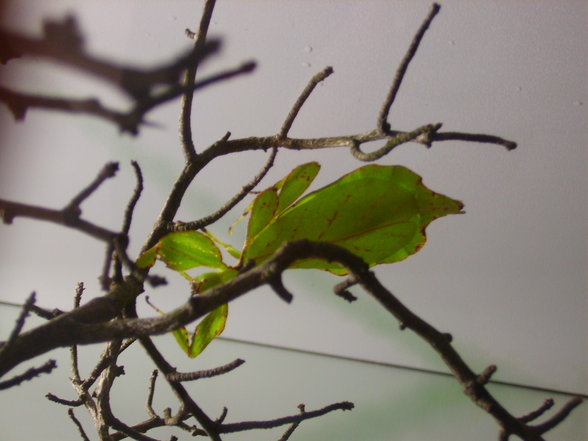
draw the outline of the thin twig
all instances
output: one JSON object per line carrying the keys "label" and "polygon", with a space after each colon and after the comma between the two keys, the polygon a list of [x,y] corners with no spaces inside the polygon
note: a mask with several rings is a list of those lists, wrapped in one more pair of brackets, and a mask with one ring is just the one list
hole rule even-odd
{"label": "thin twig", "polygon": [[11,332],[8,339],[0,349],[0,358],[9,353],[10,350],[16,339],[24,326],[27,317],[31,309],[35,302],[36,298],[36,293],[32,292],[27,299],[21,309],[21,311]]}
{"label": "thin twig", "polygon": [[232,198],[214,213],[210,215],[195,221],[186,223],[172,223],[169,227],[170,231],[193,231],[204,228],[220,219],[233,208],[251,192],[266,175],[273,165],[277,152],[277,147],[274,146],[268,159],[261,171]]}
{"label": "thin twig", "polygon": [[334,403],[318,410],[310,411],[295,415],[279,418],[273,420],[257,421],[246,421],[237,423],[225,424],[221,425],[221,433],[231,433],[248,430],[257,429],[268,429],[303,421],[309,419],[319,417],[336,410],[352,410],[355,404],[345,401],[344,402]]}
{"label": "thin twig", "polygon": [[497,136],[482,134],[455,132],[445,132],[441,133],[434,133],[432,136],[432,141],[448,141],[455,140],[482,143],[490,143],[504,146],[508,150],[513,150],[517,147],[517,143]]}
{"label": "thin twig", "polygon": [[387,133],[390,129],[389,123],[387,121],[390,109],[395,99],[406,72],[409,65],[416,53],[423,37],[435,16],[436,16],[440,9],[440,4],[433,4],[429,13],[414,37],[408,50],[401,62],[397,70],[391,87],[383,103],[377,119],[377,128],[383,133]]}
{"label": "thin twig", "polygon": [[251,72],[255,66],[255,62],[245,62],[238,67],[217,73],[197,82],[190,88],[180,85],[170,85],[162,92],[144,97],[133,105],[130,110],[126,112],[109,108],[103,105],[98,98],[81,99],[59,98],[37,94],[28,94],[14,91],[0,86],[0,102],[5,102],[16,120],[20,121],[24,119],[29,108],[36,108],[50,110],[55,110],[77,114],[89,115],[97,117],[115,124],[123,134],[127,132],[136,136],[139,132],[139,126],[154,126],[155,124],[144,120],[146,114],[153,109],[188,92],[192,93],[215,83],[229,79],[242,74]]}
{"label": "thin twig", "polygon": [[281,128],[278,135],[281,138],[286,138],[291,127],[300,110],[310,95],[317,85],[333,73],[333,68],[329,66],[322,71],[313,76],[313,77],[302,92],[294,104]]}
{"label": "thin twig", "polygon": [[119,168],[119,164],[116,162],[108,162],[102,169],[93,181],[88,186],[78,193],[64,209],[66,211],[78,211],[81,203],[96,191],[102,184],[106,180],[115,176]]}
{"label": "thin twig", "polygon": [[80,422],[76,417],[74,413],[73,409],[68,409],[68,414],[70,418],[76,426],[78,429],[79,433],[83,440],[84,441],[90,441],[83,428],[83,427]]}
{"label": "thin twig", "polygon": [[493,375],[497,370],[497,366],[495,365],[490,365],[478,376],[477,380],[478,384],[484,385],[488,383]]}
{"label": "thin twig", "polygon": [[570,413],[578,406],[582,403],[583,399],[579,397],[575,397],[570,400],[553,416],[548,420],[541,424],[531,427],[535,430],[542,434],[554,428],[567,418]]}
{"label": "thin twig", "polygon": [[[204,411],[198,406],[181,383],[173,381],[167,380],[170,386],[178,398],[183,404],[188,412],[192,414],[210,438],[214,441],[222,441],[216,429],[216,423],[208,417]],[[153,343],[151,339],[147,337],[142,337],[140,341],[142,345],[156,365],[159,370],[166,376],[176,371],[165,359]]]}
{"label": "thin twig", "polygon": [[216,0],[206,0],[204,6],[197,32],[193,36],[195,41],[192,49],[193,56],[190,60],[183,82],[184,86],[188,88],[183,94],[181,102],[180,125],[180,138],[186,159],[196,154],[195,146],[193,141],[191,120],[194,91],[192,90],[199,65],[198,53],[200,52],[206,41],[209,26],[212,16]]}
{"label": "thin twig", "polygon": [[166,375],[166,378],[171,381],[177,381],[181,382],[197,380],[203,378],[210,378],[216,376],[222,375],[231,371],[237,368],[242,365],[245,361],[241,359],[237,359],[225,365],[215,368],[207,370],[202,370],[191,372],[183,373],[177,372],[173,372]]}
{"label": "thin twig", "polygon": [[246,73],[252,72],[255,68],[256,64],[252,61],[247,61],[238,66],[209,76],[201,80],[197,81],[194,85],[190,86],[177,85],[171,86],[163,92],[145,101],[138,102],[133,111],[129,112],[128,116],[134,115],[133,118],[138,121],[141,121],[144,115],[150,110],[187,93],[192,93],[216,83],[224,81]]}
{"label": "thin twig", "polygon": [[19,385],[25,381],[29,381],[43,373],[47,374],[51,373],[53,369],[57,368],[57,364],[55,360],[49,360],[41,366],[36,368],[34,367],[29,369],[25,372],[10,379],[2,382],[0,382],[0,390],[7,389]]}
{"label": "thin twig", "polygon": [[147,412],[151,417],[156,418],[160,418],[155,412],[152,406],[153,402],[156,380],[158,375],[158,371],[156,368],[152,373],[149,383],[148,391],[148,395],[146,405]]}
{"label": "thin twig", "polygon": [[[32,312],[38,316],[45,319],[49,320],[54,318],[60,315],[64,312],[56,308],[52,310],[50,310],[36,306],[37,305],[31,305],[30,310]],[[12,307],[21,308],[24,306],[19,303],[10,302],[6,301],[0,301],[0,305],[4,306],[8,306]]]}
{"label": "thin twig", "polygon": [[[278,441],[287,441],[293,433],[298,427],[300,423],[300,421],[295,421],[282,436]],[[301,403],[298,407],[302,415],[305,413],[305,405]]]}
{"label": "thin twig", "polygon": [[78,407],[84,404],[83,399],[79,398],[75,400],[69,400],[61,398],[51,393],[47,393],[45,396],[47,399],[58,404],[59,404],[71,407]]}
{"label": "thin twig", "polygon": [[545,400],[543,404],[537,409],[532,411],[527,414],[518,418],[523,422],[529,422],[535,420],[541,416],[547,411],[552,408],[554,404],[554,400],[550,398],[550,399]]}
{"label": "thin twig", "polygon": [[[62,22],[45,22],[45,35],[41,38],[37,39],[10,32],[4,30],[0,31],[0,39],[7,44],[0,45],[0,59],[4,62],[19,55],[29,55],[47,58],[81,70],[87,73],[101,78],[119,87],[136,100],[149,96],[156,86],[176,83],[181,73],[194,58],[194,53],[183,54],[160,66],[149,70],[138,69],[94,57],[86,53],[83,46],[83,40],[74,17],[69,16]],[[219,47],[219,41],[210,41],[205,45],[201,45],[197,58],[202,59],[217,51]],[[10,54],[6,54],[6,49],[10,50]]]}
{"label": "thin twig", "polygon": [[71,228],[82,232],[90,236],[102,241],[110,242],[117,233],[111,231],[80,218],[73,219],[61,210],[57,210],[0,199],[0,215],[3,219],[4,223],[10,224],[17,217],[25,217],[53,223]]}
{"label": "thin twig", "polygon": [[349,288],[356,285],[358,282],[353,275],[348,277],[343,281],[334,286],[333,292],[337,295],[350,303],[356,301],[357,297],[352,294],[348,289]]}
{"label": "thin twig", "polygon": [[[77,345],[73,345],[70,347],[71,361],[72,373],[73,377],[72,380],[77,383],[81,383],[81,380],[78,363],[78,356]],[[84,290],[84,285],[81,281],[76,288],[76,293],[74,299],[74,309],[79,308]]]}
{"label": "thin twig", "polygon": [[422,126],[410,132],[406,133],[397,134],[388,138],[388,140],[384,146],[374,152],[368,153],[364,153],[360,148],[360,142],[354,142],[351,146],[351,152],[354,157],[362,161],[369,162],[377,160],[386,155],[396,147],[400,145],[414,140],[415,141],[420,137],[429,140],[433,133],[435,133],[441,126],[441,124],[427,124],[429,125]]}
{"label": "thin twig", "polygon": [[136,179],[136,185],[132,196],[125,209],[123,225],[121,232],[126,235],[128,235],[130,230],[131,223],[134,210],[143,190],[143,177],[141,169],[137,161],[132,160],[131,164],[134,170]]}

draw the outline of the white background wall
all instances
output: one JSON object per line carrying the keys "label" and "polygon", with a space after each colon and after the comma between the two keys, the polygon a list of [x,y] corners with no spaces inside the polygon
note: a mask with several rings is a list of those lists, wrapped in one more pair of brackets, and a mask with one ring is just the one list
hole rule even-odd
{"label": "white background wall", "polygon": [[[583,1],[494,2],[446,0],[413,61],[391,114],[392,126],[405,131],[429,122],[443,122],[445,130],[496,134],[520,143],[513,153],[496,146],[457,142],[437,143],[429,150],[415,144],[404,145],[382,160],[382,164],[402,164],[422,175],[427,186],[465,202],[466,215],[446,217],[430,225],[426,247],[406,261],[376,269],[382,281],[414,311],[454,337],[455,345],[475,370],[497,363],[499,380],[588,394],[587,351],[587,79],[588,5]],[[208,63],[202,73],[214,72],[253,58],[260,63],[255,73],[197,94],[193,130],[200,150],[230,130],[234,137],[275,134],[308,79],[329,64],[336,73],[315,91],[294,125],[291,136],[308,137],[354,133],[371,129],[396,67],[431,4],[424,1],[353,1],[243,2],[219,0],[210,34],[224,38],[223,52]],[[372,365],[226,342],[213,343],[201,358],[187,361],[167,336],[160,343],[183,369],[208,368],[241,357],[248,363],[227,377],[192,386],[201,404],[213,415],[228,405],[229,420],[270,418],[296,412],[299,401],[313,409],[341,399],[356,402],[354,412],[334,414],[303,425],[292,439],[383,440],[496,440],[497,426],[467,400],[453,380]],[[129,160],[138,159],[146,176],[146,189],[134,220],[131,248],[136,254],[182,164],[176,131],[178,104],[173,102],[150,115],[161,127],[144,129],[140,137],[120,136],[115,128],[94,119],[32,110],[24,123],[14,125],[9,111],[1,107],[0,197],[52,207],[62,206],[110,160],[121,161],[121,172],[83,205],[84,217],[113,229],[119,228],[123,208],[134,186]],[[397,324],[369,298],[356,290],[361,300],[349,306],[329,293],[336,279],[323,273],[291,271],[285,281],[296,296],[292,305],[286,305],[263,289],[233,303],[225,336],[234,338],[367,360],[446,370],[431,350],[411,334],[398,332]],[[5,25],[39,34],[42,18],[76,14],[92,53],[141,66],[151,66],[173,57],[189,45],[182,31],[199,23],[200,2],[23,1],[13,2],[2,19]],[[99,294],[96,281],[103,256],[103,245],[75,232],[18,218],[13,225],[0,227],[0,300],[20,303],[34,289],[41,306],[69,308],[77,281],[86,282],[88,298]],[[64,409],[42,398],[49,391],[73,398],[67,384],[67,352],[63,351],[58,372],[0,395],[0,434],[3,440],[77,439]],[[178,218],[187,222],[216,209],[258,171],[267,155],[256,151],[221,159],[197,178]],[[59,67],[43,67],[34,59],[2,67],[13,74],[11,84],[24,89],[85,97],[99,94],[115,106],[126,102],[105,86]],[[323,166],[314,189],[361,165],[344,149],[308,153],[280,152],[275,167],[260,188],[271,185],[299,163],[318,159]],[[130,423],[147,418],[135,400],[143,401],[151,368],[136,347],[125,363],[127,373],[115,406]],[[525,414],[551,395],[561,405],[566,396],[497,386],[491,388],[515,414]],[[159,307],[168,309],[183,302],[190,291],[181,279],[160,269],[174,283],[150,294]],[[587,438],[586,405],[546,439],[570,441]],[[226,227],[242,212],[241,205],[212,231],[238,246],[243,234],[226,235]],[[17,310],[0,306],[2,337],[9,333]],[[280,432],[247,433],[242,439],[278,439]],[[160,408],[175,404],[161,387]],[[88,348],[87,367],[98,348]],[[16,403],[27,402],[28,415]]]}

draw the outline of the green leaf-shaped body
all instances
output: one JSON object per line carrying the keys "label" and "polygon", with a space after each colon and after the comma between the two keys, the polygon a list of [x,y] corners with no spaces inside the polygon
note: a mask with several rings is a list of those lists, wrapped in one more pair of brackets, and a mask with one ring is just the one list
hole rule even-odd
{"label": "green leaf-shaped body", "polygon": [[226,265],[223,263],[220,251],[211,238],[201,233],[193,231],[177,232],[171,233],[163,237],[155,246],[143,253],[137,261],[137,266],[142,268],[153,266],[157,257],[164,261],[170,268],[176,271],[182,271],[201,266],[220,269],[226,269]]}
{"label": "green leaf-shaped body", "polygon": [[[302,198],[267,222],[268,213],[264,214],[266,226],[262,229],[256,228],[251,230],[242,257],[242,262],[253,258],[258,263],[268,258],[284,243],[299,239],[330,242],[342,246],[362,258],[371,266],[382,263],[392,263],[403,259],[419,250],[426,240],[425,228],[433,220],[447,214],[459,213],[463,207],[462,203],[432,191],[423,185],[420,176],[402,166],[390,166],[368,165],[346,175],[333,183]],[[336,264],[314,260],[296,262],[292,267],[324,269],[337,274],[344,274],[345,270]]]}

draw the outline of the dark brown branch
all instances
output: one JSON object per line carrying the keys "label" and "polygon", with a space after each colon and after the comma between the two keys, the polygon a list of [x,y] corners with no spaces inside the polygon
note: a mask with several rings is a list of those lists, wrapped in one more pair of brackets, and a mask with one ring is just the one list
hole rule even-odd
{"label": "dark brown branch", "polygon": [[[300,423],[300,421],[295,421],[282,436],[278,441],[287,441],[293,433],[298,427]],[[302,415],[305,413],[305,405],[301,403],[298,407]]]}
{"label": "dark brown branch", "polygon": [[210,378],[216,376],[222,375],[231,371],[237,368],[242,365],[245,361],[241,359],[237,359],[223,366],[207,370],[203,370],[192,372],[183,373],[177,372],[173,372],[166,375],[166,378],[171,381],[183,382],[188,381],[192,381],[197,380],[203,378]]}
{"label": "dark brown branch", "polygon": [[583,400],[579,396],[571,399],[554,415],[548,420],[541,424],[531,427],[536,431],[541,434],[545,433],[550,430],[554,428],[567,418],[574,409],[581,404]]}
{"label": "dark brown branch", "polygon": [[[147,70],[133,68],[97,58],[90,55],[85,52],[81,35],[74,17],[68,17],[62,22],[45,22],[44,37],[37,39],[28,37],[4,30],[0,30],[0,38],[3,42],[0,53],[0,58],[3,63],[17,55],[31,55],[48,58],[78,69],[118,86],[135,99],[141,99],[150,95],[153,88],[159,85],[172,84],[177,83],[181,73],[193,58],[193,54],[184,54],[167,63],[153,69]],[[201,46],[197,56],[201,60],[219,49],[219,41],[210,41],[205,45]]]}
{"label": "dark brown branch", "polygon": [[292,424],[306,420],[322,416],[336,410],[351,410],[355,407],[352,402],[344,402],[334,403],[324,407],[324,408],[312,411],[306,411],[300,414],[264,421],[250,421],[228,424],[223,424],[221,429],[222,433],[231,433],[248,430],[257,429],[268,429],[277,427],[288,424]]}
{"label": "dark brown branch", "polygon": [[541,416],[547,411],[553,407],[554,403],[554,399],[547,399],[539,408],[519,418],[522,422],[529,422],[535,420]]}
{"label": "dark brown branch", "polygon": [[[49,320],[63,313],[64,312],[56,308],[52,310],[50,310],[36,306],[37,305],[31,305],[30,310],[32,312],[38,316],[45,319]],[[24,306],[18,303],[4,301],[0,301],[0,305],[21,308]]]}
{"label": "dark brown branch", "polygon": [[51,393],[47,393],[45,396],[47,399],[58,404],[59,404],[71,407],[78,407],[83,405],[84,403],[82,399],[70,400],[64,399],[57,396]]}
{"label": "dark brown branch", "polygon": [[0,390],[3,390],[19,385],[25,381],[28,381],[42,374],[49,374],[57,367],[56,360],[49,360],[41,366],[36,368],[34,367],[29,369],[21,375],[18,375],[8,380],[0,382]]}
{"label": "dark brown branch", "polygon": [[[96,324],[75,322],[68,328],[67,335],[70,339],[74,336],[78,343],[88,343],[134,336],[143,336],[168,332],[203,316],[222,304],[233,300],[259,286],[272,283],[276,276],[288,268],[294,261],[311,257],[342,263],[354,276],[360,285],[407,328],[412,330],[425,340],[437,351],[472,401],[492,415],[507,432],[514,434],[528,441],[538,441],[543,438],[535,431],[513,416],[491,395],[480,381],[480,377],[472,371],[452,346],[446,334],[438,331],[407,308],[381,284],[363,261],[344,249],[328,243],[315,243],[303,240],[286,244],[271,258],[259,266],[240,274],[226,284],[208,290],[193,298],[185,305],[159,317],[147,319],[128,319]],[[15,342],[13,351],[28,348],[31,336],[36,332],[48,332],[54,322],[85,309],[82,307],[77,310],[59,317],[51,322],[27,333],[21,335]],[[173,368],[162,358],[149,340],[143,339],[143,343],[149,350],[150,355],[156,362],[159,369],[166,375],[174,372]],[[214,424],[196,405],[197,420],[210,425],[205,429],[210,435],[210,429],[214,429]],[[184,388],[178,389],[178,382],[170,382],[184,401],[189,398]],[[574,401],[574,406],[568,406],[562,416],[567,415],[579,402]],[[54,348],[64,341],[56,338],[50,343]]]}
{"label": "dark brown branch", "polygon": [[32,292],[27,299],[21,309],[21,311],[11,332],[8,339],[0,349],[0,360],[4,353],[8,352],[24,326],[26,320],[33,305],[34,305],[36,296],[35,292]]}
{"label": "dark brown branch", "polygon": [[90,441],[83,428],[83,427],[80,422],[76,417],[74,413],[73,409],[68,409],[68,414],[70,418],[76,426],[83,441]]}
{"label": "dark brown branch", "polygon": [[56,97],[52,97],[39,94],[30,94],[14,91],[4,87],[0,87],[0,101],[5,103],[11,112],[15,120],[20,121],[24,120],[28,109],[35,108],[50,110],[56,110],[69,113],[84,114],[98,117],[117,124],[122,131],[128,130],[132,132],[131,127],[136,127],[140,121],[134,121],[134,116],[105,107],[97,98],[83,98],[79,99]]}
{"label": "dark brown branch", "polygon": [[137,161],[131,161],[131,164],[134,170],[136,179],[136,186],[133,192],[133,194],[125,210],[124,217],[123,226],[121,230],[122,234],[128,235],[130,230],[131,223],[134,210],[143,190],[143,177],[141,169]]}
{"label": "dark brown branch", "polygon": [[[277,152],[277,147],[272,147],[270,156],[262,169],[249,183],[242,187],[238,193],[213,214],[192,222],[182,223],[174,223],[170,224],[169,229],[171,231],[192,231],[204,228],[220,219],[233,208],[253,190],[266,175],[273,165]],[[225,142],[228,138],[226,136]]]}
{"label": "dark brown branch", "polygon": [[[81,378],[79,370],[78,359],[78,351],[76,345],[72,345],[70,348],[71,361],[72,377],[72,381],[77,383],[81,382]],[[74,309],[79,308],[84,290],[84,285],[81,281],[76,288],[76,293],[74,299]]]}
{"label": "dark brown branch", "polygon": [[97,98],[77,99],[58,97],[51,97],[38,94],[28,94],[14,91],[4,87],[0,87],[0,101],[5,102],[17,121],[24,120],[28,108],[36,108],[60,111],[97,117],[113,123],[117,126],[122,133],[127,132],[133,135],[138,135],[140,125],[154,125],[144,120],[146,114],[153,109],[188,92],[192,93],[215,83],[229,79],[242,74],[251,72],[256,64],[252,62],[246,62],[239,66],[210,76],[196,83],[190,88],[179,85],[171,85],[165,90],[151,96],[147,96],[136,102],[129,111],[124,112],[106,107]]}
{"label": "dark brown branch", "polygon": [[119,168],[119,164],[116,162],[111,162],[106,164],[93,181],[85,188],[74,197],[71,201],[64,209],[65,210],[78,211],[81,203],[91,195],[101,186],[103,182],[115,176]]}
{"label": "dark brown branch", "polygon": [[254,61],[248,61],[234,68],[228,69],[212,75],[201,80],[190,86],[177,85],[171,86],[163,92],[154,96],[147,100],[139,101],[132,112],[128,113],[135,115],[134,118],[140,121],[145,114],[150,110],[162,104],[172,100],[189,92],[192,93],[209,86],[253,71],[256,65]]}
{"label": "dark brown branch", "polygon": [[207,0],[204,5],[197,33],[193,33],[191,37],[195,40],[192,51],[192,56],[184,77],[183,85],[187,88],[182,97],[180,119],[180,138],[186,159],[189,158],[197,153],[193,142],[192,133],[191,117],[194,92],[191,88],[194,84],[197,72],[199,66],[198,55],[206,41],[208,30],[216,0]]}
{"label": "dark brown branch", "polygon": [[390,109],[395,99],[407,69],[417,51],[421,41],[435,16],[436,16],[440,9],[440,4],[433,4],[427,17],[415,35],[409,48],[396,72],[392,85],[384,101],[377,120],[377,128],[383,133],[388,133],[390,129],[390,125],[387,121]]}
{"label": "dark brown branch", "polygon": [[[24,361],[58,347],[65,347],[82,343],[75,333],[80,332],[85,333],[81,330],[96,323],[104,323],[117,316],[125,305],[143,290],[143,279],[132,276],[128,276],[122,284],[112,284],[108,293],[101,297],[94,298],[79,308],[59,315],[46,323],[20,335],[16,340],[13,346],[6,351],[0,362],[0,376]],[[109,338],[104,340],[96,340],[93,342],[100,342],[112,340]],[[50,334],[53,338],[46,338]],[[0,348],[4,346],[0,344]]]}
{"label": "dark brown branch", "polygon": [[56,210],[30,205],[23,204],[2,199],[0,199],[0,215],[2,216],[4,223],[9,224],[17,217],[26,217],[42,221],[46,221],[75,229],[85,233],[97,239],[105,241],[110,241],[117,234],[113,232],[86,221],[80,218],[73,222],[63,210]]}
{"label": "dark brown branch", "polygon": [[517,143],[497,136],[483,134],[479,134],[455,132],[445,132],[443,133],[434,133],[432,136],[432,141],[447,141],[456,140],[480,143],[490,143],[504,146],[508,150],[513,150],[517,147]]}
{"label": "dark brown branch", "polygon": [[38,220],[50,222],[69,227],[83,232],[95,238],[110,243],[118,236],[118,233],[113,232],[84,220],[80,218],[81,213],[80,204],[88,197],[107,179],[113,176],[118,168],[118,163],[107,163],[95,179],[84,189],[74,197],[70,203],[65,206],[62,210],[57,210],[14,202],[0,199],[0,214],[5,224],[10,224],[15,217],[26,217]]}

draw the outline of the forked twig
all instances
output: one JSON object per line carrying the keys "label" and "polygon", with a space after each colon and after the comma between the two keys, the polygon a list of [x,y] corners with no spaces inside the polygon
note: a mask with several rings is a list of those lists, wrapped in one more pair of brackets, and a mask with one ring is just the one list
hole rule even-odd
{"label": "forked twig", "polygon": [[25,381],[31,380],[41,374],[47,374],[52,372],[57,366],[56,360],[49,360],[39,367],[30,368],[22,374],[15,376],[11,379],[0,382],[0,390],[7,389],[19,385]]}
{"label": "forked twig", "polygon": [[215,222],[221,218],[233,208],[249,194],[259,183],[266,175],[273,165],[278,149],[274,145],[271,149],[270,156],[261,171],[234,196],[220,208],[212,214],[192,222],[182,223],[172,223],[168,226],[170,231],[193,231],[201,229]]}

